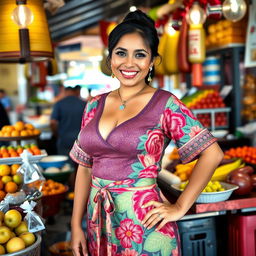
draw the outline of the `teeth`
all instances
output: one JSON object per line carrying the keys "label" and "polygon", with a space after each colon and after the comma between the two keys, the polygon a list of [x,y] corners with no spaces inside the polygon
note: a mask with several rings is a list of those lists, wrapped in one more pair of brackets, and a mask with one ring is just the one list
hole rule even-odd
{"label": "teeth", "polygon": [[123,74],[128,76],[132,76],[137,74],[137,72],[132,72],[122,71]]}

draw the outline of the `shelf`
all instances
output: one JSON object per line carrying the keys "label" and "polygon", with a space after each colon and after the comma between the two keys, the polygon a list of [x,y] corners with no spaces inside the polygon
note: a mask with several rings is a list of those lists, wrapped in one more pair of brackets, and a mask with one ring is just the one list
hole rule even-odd
{"label": "shelf", "polygon": [[40,134],[36,135],[25,136],[11,137],[0,137],[0,141],[18,141],[29,140],[38,139],[40,135]]}
{"label": "shelf", "polygon": [[[22,164],[22,158],[20,157],[9,157],[7,158],[0,158],[0,164],[5,164],[9,165],[16,164]],[[30,157],[30,162],[32,163],[36,163],[42,159],[42,158],[47,156],[47,154],[46,150],[41,149],[43,150],[41,150],[42,154],[40,155],[34,155]]]}
{"label": "shelf", "polygon": [[214,54],[212,53],[217,52],[230,49],[235,48],[242,48],[246,45],[245,44],[239,43],[231,43],[233,44],[229,44],[218,47],[213,48],[209,49],[206,50],[206,54]]}
{"label": "shelf", "polygon": [[212,113],[227,112],[231,112],[231,108],[214,108],[210,109],[192,109],[192,112],[195,114]]}

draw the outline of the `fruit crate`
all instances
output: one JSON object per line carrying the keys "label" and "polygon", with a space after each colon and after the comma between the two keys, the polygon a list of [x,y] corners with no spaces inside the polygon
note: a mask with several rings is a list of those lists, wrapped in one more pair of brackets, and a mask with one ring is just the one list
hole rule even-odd
{"label": "fruit crate", "polygon": [[231,108],[214,108],[210,109],[192,109],[193,114],[197,117],[200,122],[206,127],[210,128],[211,131],[218,129],[228,128],[229,126],[229,112],[231,112]]}

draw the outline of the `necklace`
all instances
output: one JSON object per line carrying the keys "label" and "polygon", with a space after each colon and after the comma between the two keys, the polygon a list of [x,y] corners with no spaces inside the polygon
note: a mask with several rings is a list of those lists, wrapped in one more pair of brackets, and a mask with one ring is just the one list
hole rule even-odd
{"label": "necklace", "polygon": [[120,92],[120,88],[118,88],[118,94],[122,104],[119,106],[120,111],[121,110],[124,110],[126,106],[126,103],[131,99],[137,95],[142,92],[147,85],[145,86],[140,90],[136,93],[127,99],[125,100],[122,99]]}

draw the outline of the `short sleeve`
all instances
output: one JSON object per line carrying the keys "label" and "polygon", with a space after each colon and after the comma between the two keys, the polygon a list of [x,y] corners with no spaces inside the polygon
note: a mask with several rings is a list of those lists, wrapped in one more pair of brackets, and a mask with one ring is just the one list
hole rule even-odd
{"label": "short sleeve", "polygon": [[51,118],[50,116],[51,120],[60,120],[60,117],[59,112],[60,114],[59,110],[59,106],[58,101],[53,107],[52,113],[51,114]]}
{"label": "short sleeve", "polygon": [[204,150],[216,141],[217,139],[205,128],[202,125],[192,113],[179,99],[172,95],[168,100],[163,114],[161,118],[161,126],[164,131],[165,135],[171,139],[176,144],[180,158],[183,163],[186,163],[191,161],[195,158]]}
{"label": "short sleeve", "polygon": [[[80,138],[79,134],[78,137],[73,146],[69,154],[72,160],[79,164],[80,165],[90,168],[92,167],[93,163],[93,159],[90,155],[83,151],[81,147],[80,148],[79,136]],[[81,129],[80,132],[93,118],[95,114],[98,103],[98,98],[94,97],[91,101],[86,104],[85,110],[83,114],[81,125]]]}

